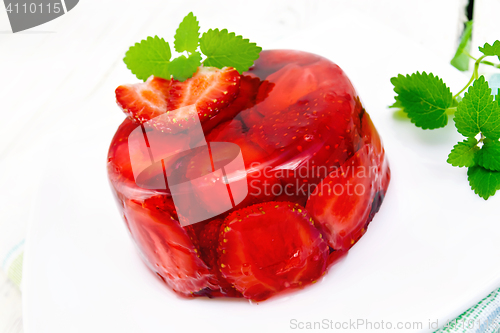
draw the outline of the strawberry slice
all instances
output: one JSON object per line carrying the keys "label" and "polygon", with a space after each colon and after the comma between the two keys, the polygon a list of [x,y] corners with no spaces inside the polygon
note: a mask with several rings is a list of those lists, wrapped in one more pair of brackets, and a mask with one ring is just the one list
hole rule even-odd
{"label": "strawberry slice", "polygon": [[241,118],[246,128],[250,128],[258,124],[261,124],[263,117],[261,113],[257,111],[257,104],[267,99],[269,95],[274,88],[275,84],[268,81],[261,81],[255,77],[252,81],[259,83],[253,86],[255,90],[252,102],[254,103],[241,110],[244,110],[239,113],[240,120]]}
{"label": "strawberry slice", "polygon": [[176,133],[184,130],[192,126],[197,123],[194,117],[197,113],[195,105],[188,105],[169,112],[168,105],[169,91],[172,81],[152,76],[146,82],[119,86],[115,91],[117,103],[122,109],[134,122],[142,124],[148,121],[154,121],[150,125],[162,132],[171,133]]}
{"label": "strawberry slice", "polygon": [[211,118],[209,122],[201,123],[205,134],[209,133],[219,125],[236,117],[240,118],[240,115],[250,108],[255,105],[257,93],[262,82],[258,78],[245,75],[241,75],[240,80],[240,87],[238,95],[229,105],[228,107],[224,108],[223,112],[220,112]]}
{"label": "strawberry slice", "polygon": [[223,220],[219,219],[214,219],[209,221],[190,225],[185,228],[192,238],[197,240],[198,248],[200,251],[200,258],[205,262],[211,273],[209,281],[211,286],[193,294],[196,296],[219,297],[243,297],[222,275],[219,269],[218,261],[217,248],[219,244],[219,237]]}
{"label": "strawberry slice", "polygon": [[244,208],[230,214],[225,220],[222,229],[218,251],[219,255],[220,268],[223,275],[246,298],[258,301],[264,300],[285,289],[299,288],[318,279],[325,271],[329,248],[327,244],[322,238],[321,234],[313,225],[313,220],[302,206],[286,202],[268,202]]}
{"label": "strawberry slice", "polygon": [[362,143],[368,143],[373,145],[376,161],[375,163],[377,167],[376,169],[378,174],[380,178],[381,187],[385,192],[388,187],[390,180],[390,173],[389,164],[387,158],[385,158],[385,151],[382,145],[381,139],[369,115],[363,109],[360,115],[359,131],[362,133]]}
{"label": "strawberry slice", "polygon": [[168,92],[170,88],[171,81],[156,77],[150,76],[147,81],[142,83],[121,85],[115,91],[117,103],[122,110],[133,120],[139,123],[143,123],[151,119],[164,114],[167,110],[167,106]]}
{"label": "strawberry slice", "polygon": [[188,235],[171,212],[174,203],[160,203],[169,200],[165,196],[164,201],[154,197],[153,201],[145,204],[132,200],[125,201],[124,216],[128,223],[131,234],[148,266],[166,283],[175,291],[184,296],[193,297],[193,293],[211,287],[209,269],[200,258],[196,248]]}
{"label": "strawberry slice", "polygon": [[135,181],[132,170],[128,146],[128,135],[138,126],[130,118],[126,118],[117,130],[108,152],[108,173],[113,185],[118,190],[116,187],[122,187],[125,181],[128,185],[133,184],[135,185]]}
{"label": "strawberry slice", "polygon": [[226,107],[235,99],[239,92],[240,76],[236,69],[230,68],[218,69],[214,67],[200,67],[193,77],[183,82],[175,80],[167,80],[152,76],[144,83],[131,84],[119,86],[115,91],[117,102],[124,112],[135,122],[142,123],[162,115],[164,116],[156,120],[154,126],[160,130],[170,133],[176,133],[191,127],[197,123],[194,118],[197,114],[202,123],[214,116],[222,109]]}
{"label": "strawberry slice", "polygon": [[356,111],[349,95],[339,95],[330,89],[321,89],[304,96],[294,104],[287,108],[275,111],[265,116],[260,125],[253,126],[249,132],[249,137],[271,155],[270,159],[276,164],[287,161],[297,161],[293,163],[286,163],[287,169],[277,168],[276,175],[292,195],[299,197],[299,201],[290,199],[288,201],[301,202],[300,196],[307,198],[314,188],[316,184],[329,174],[332,167],[338,166],[355,153],[355,144],[352,139],[357,135],[353,121]]}
{"label": "strawberry slice", "polygon": [[168,105],[167,107],[170,112],[186,106],[195,105],[201,122],[203,122],[217,114],[220,110],[226,107],[235,99],[238,94],[240,85],[240,75],[233,67],[227,67],[220,69],[213,67],[199,67],[198,71],[189,79],[183,82],[173,80],[169,91]]}
{"label": "strawberry slice", "polygon": [[[265,151],[247,139],[246,135],[243,131],[242,123],[237,118],[221,124],[210,132],[206,139],[211,147],[213,142],[229,142],[237,144],[240,149],[246,170],[246,176],[248,195],[232,209],[236,209],[264,201],[273,200],[275,196],[272,192],[272,187],[279,188],[279,181],[274,177],[272,173],[264,172],[265,164],[262,163],[267,155]],[[197,193],[197,198],[209,212],[218,212],[222,211],[221,207],[225,203],[221,200],[214,200],[214,198],[221,198],[227,196],[227,189],[216,186],[217,180],[210,175],[212,172],[212,162],[217,166],[225,166],[234,159],[234,147],[229,146],[216,150],[212,150],[212,159],[203,154],[196,154],[191,160],[186,168],[186,175],[187,179],[197,179],[201,177],[205,177],[204,186],[212,189]],[[226,175],[230,178],[238,175],[234,173]]]}
{"label": "strawberry slice", "polygon": [[[318,86],[318,81],[315,75],[308,69],[293,63],[285,66],[276,72],[268,76],[265,82],[269,83],[265,85],[261,85],[258,96],[261,101],[256,107],[257,111],[264,115],[271,113],[277,110],[282,110],[293,104],[302,97],[316,90]],[[269,89],[269,85],[272,85],[272,90]],[[265,98],[260,96],[268,94]]]}
{"label": "strawberry slice", "polygon": [[367,143],[356,154],[322,181],[309,198],[306,207],[310,213],[314,217],[331,247],[336,250],[345,251],[352,247],[366,231],[368,225],[381,204],[388,184],[388,168],[380,168],[380,164],[384,165],[384,155],[380,156],[373,144]]}

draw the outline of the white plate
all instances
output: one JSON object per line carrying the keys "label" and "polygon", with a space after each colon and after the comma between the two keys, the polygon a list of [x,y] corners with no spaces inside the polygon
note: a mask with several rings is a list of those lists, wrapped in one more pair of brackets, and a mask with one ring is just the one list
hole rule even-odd
{"label": "white plate", "polygon": [[[26,333],[111,332],[190,332],[203,331],[226,332],[275,332],[294,331],[293,319],[301,323],[329,321],[344,323],[360,320],[370,321],[374,328],[382,323],[422,323],[406,331],[431,331],[447,319],[452,319],[500,285],[500,266],[496,261],[500,254],[498,210],[500,194],[486,202],[474,195],[468,186],[465,170],[455,169],[445,162],[450,149],[461,138],[452,125],[437,131],[423,131],[408,123],[394,120],[386,106],[392,103],[393,92],[389,77],[426,68],[443,77],[456,92],[468,79],[448,65],[435,62],[430,55],[397,34],[356,13],[343,13],[324,26],[276,46],[302,49],[321,54],[337,62],[349,75],[383,138],[392,169],[392,180],[384,203],[364,236],[341,262],[333,266],[323,280],[303,290],[255,304],[240,300],[207,299],[181,300],[157,279],[141,261],[113,200],[106,176],[106,152],[112,136],[121,119],[119,112],[97,122],[98,110],[109,106],[113,90],[102,91],[84,106],[92,117],[71,116],[62,123],[79,125],[72,128],[65,126],[51,147],[34,222],[30,230],[25,258],[24,283],[24,307],[25,329]],[[360,326],[357,331],[365,331],[368,326]]]}

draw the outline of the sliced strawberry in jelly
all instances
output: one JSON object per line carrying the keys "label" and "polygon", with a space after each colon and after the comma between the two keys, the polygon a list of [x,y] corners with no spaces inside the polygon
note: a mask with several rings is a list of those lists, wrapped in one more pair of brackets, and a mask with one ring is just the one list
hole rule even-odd
{"label": "sliced strawberry in jelly", "polygon": [[[228,188],[219,186],[223,174],[220,169],[235,160],[235,149],[241,151],[245,169],[226,174],[228,182],[235,182],[246,177],[247,191],[246,197],[240,202],[234,202],[234,209],[274,198],[269,188],[280,182],[271,174],[266,174],[260,169],[264,168],[261,163],[267,155],[260,147],[247,140],[246,136],[242,131],[242,126],[239,120],[235,119],[220,125],[207,136],[207,141],[211,149],[211,157],[207,154],[194,154],[187,166],[186,179],[205,179],[202,186],[207,188],[197,192],[196,197],[208,211],[214,213],[223,211],[227,203],[220,199],[228,196]],[[227,142],[234,143],[237,147],[233,145],[217,145],[219,143]],[[219,147],[214,151],[215,146]]]}
{"label": "sliced strawberry in jelly", "polygon": [[348,94],[352,97],[355,93],[355,90],[350,81],[346,75],[339,66],[327,59],[321,57],[319,60],[313,63],[305,65],[304,68],[312,73],[315,77],[318,83],[319,89],[330,88],[334,88],[334,90],[340,94]]}
{"label": "sliced strawberry in jelly", "polygon": [[382,198],[380,193],[386,190],[380,184],[380,176],[378,172],[378,156],[373,145],[368,143],[356,153],[356,154],[323,180],[309,198],[306,207],[315,220],[333,249],[343,251],[352,247],[366,231],[368,224],[373,216],[372,209],[378,209]]}
{"label": "sliced strawberry in jelly", "polygon": [[309,70],[296,64],[292,63],[282,68],[278,71],[268,76],[266,81],[275,85],[270,92],[268,84],[261,86],[262,92],[258,92],[261,95],[267,92],[267,98],[263,99],[260,103],[256,105],[256,110],[261,114],[266,115],[277,110],[282,110],[293,104],[302,97],[316,90],[318,86],[318,82],[313,73]]}
{"label": "sliced strawberry in jelly", "polygon": [[209,221],[195,224],[185,227],[185,228],[192,237],[198,239],[198,248],[200,251],[200,258],[206,263],[210,270],[211,275],[209,281],[211,286],[195,293],[195,296],[220,297],[243,297],[223,276],[219,269],[217,249],[219,242],[219,238],[221,231],[221,226],[224,220],[218,219],[214,219]]}
{"label": "sliced strawberry in jelly", "polygon": [[221,236],[218,251],[220,258],[220,268],[223,275],[244,297],[257,301],[262,301],[283,290],[300,287],[317,280],[324,273],[329,249],[318,230],[313,225],[313,221],[305,209],[301,206],[285,202],[269,202],[251,206],[234,212],[225,219]]}
{"label": "sliced strawberry in jelly", "polygon": [[267,158],[280,166],[275,169],[278,178],[285,182],[285,186],[291,184],[294,193],[303,192],[304,185],[310,190],[310,184],[316,184],[329,174],[332,167],[337,166],[355,153],[355,147],[351,139],[354,135],[355,127],[353,121],[354,104],[349,102],[350,96],[338,95],[334,92],[329,90],[318,90],[303,97],[290,107],[282,110],[277,110],[265,117],[259,126],[255,126],[249,130],[249,137],[271,155]]}
{"label": "sliced strawberry in jelly", "polygon": [[222,123],[212,130],[206,137],[206,142],[223,142],[231,140],[231,142],[239,141],[239,140],[244,138],[242,122],[237,119],[233,119]]}
{"label": "sliced strawberry in jelly", "polygon": [[248,109],[240,113],[239,116],[242,120],[242,122],[244,125],[246,129],[250,129],[258,125],[259,127],[262,122],[264,118],[264,116],[257,111],[255,107]]}
{"label": "sliced strawberry in jelly", "polygon": [[134,182],[134,179],[130,159],[128,144],[128,136],[138,125],[128,118],[126,118],[117,130],[112,140],[108,153],[108,174],[114,186],[118,186],[122,182],[126,180]]}
{"label": "sliced strawberry in jelly", "polygon": [[158,194],[145,199],[142,204],[142,207],[150,211],[155,211],[162,214],[173,217],[174,220],[178,220],[177,213],[172,198],[165,194]]}
{"label": "sliced strawberry in jelly", "polygon": [[258,90],[256,90],[253,102],[252,107],[248,106],[240,112],[238,116],[242,121],[245,129],[249,129],[262,122],[264,116],[256,109],[258,109],[257,104],[258,104],[267,99],[273,88],[274,88],[275,84],[270,82],[266,80],[261,82],[258,78],[253,78],[259,81]]}
{"label": "sliced strawberry in jelly", "polygon": [[374,149],[376,170],[380,181],[380,186],[383,191],[382,195],[384,195],[388,187],[390,180],[390,173],[389,164],[385,155],[385,151],[382,145],[381,139],[369,115],[363,109],[361,114],[359,128],[360,126],[360,133],[362,133],[362,142],[365,144],[372,144]]}
{"label": "sliced strawberry in jelly", "polygon": [[125,205],[124,214],[129,224],[131,233],[144,259],[150,268],[160,277],[175,291],[185,296],[192,296],[192,294],[210,286],[209,281],[210,274],[207,265],[201,260],[193,243],[188,235],[175,218],[166,211],[146,208],[141,203],[130,200]]}

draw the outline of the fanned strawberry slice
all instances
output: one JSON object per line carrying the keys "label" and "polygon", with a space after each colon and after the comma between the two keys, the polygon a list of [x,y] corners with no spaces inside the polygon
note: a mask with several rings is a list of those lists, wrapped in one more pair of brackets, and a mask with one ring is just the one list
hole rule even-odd
{"label": "fanned strawberry slice", "polygon": [[264,300],[285,289],[298,288],[315,281],[324,273],[329,252],[329,247],[313,224],[313,220],[302,206],[286,202],[268,202],[247,207],[231,213],[225,220],[222,226],[218,251],[221,271],[224,277],[246,298],[258,301]]}
{"label": "fanned strawberry slice", "polygon": [[240,76],[238,72],[232,68],[219,69],[214,67],[200,67],[193,77],[181,82],[173,79],[167,80],[152,76],[144,83],[121,85],[115,90],[117,103],[130,118],[136,122],[143,123],[159,116],[153,126],[158,129],[170,133],[176,133],[191,127],[198,122],[194,119],[197,114],[202,124],[215,115],[222,109],[226,107],[235,99],[239,92]]}
{"label": "fanned strawberry slice", "polygon": [[143,123],[151,119],[164,114],[167,110],[167,105],[168,93],[171,81],[157,77],[151,76],[147,81],[142,83],[121,85],[115,91],[117,103],[124,112],[126,114],[133,120],[140,123]]}
{"label": "fanned strawberry slice", "polygon": [[189,79],[183,82],[173,80],[169,91],[168,107],[168,111],[174,111],[180,108],[192,105],[196,105],[196,109],[202,122],[218,113],[222,109],[229,105],[238,95],[240,83],[240,75],[233,67],[227,67],[220,69],[213,67],[199,67],[198,71]]}

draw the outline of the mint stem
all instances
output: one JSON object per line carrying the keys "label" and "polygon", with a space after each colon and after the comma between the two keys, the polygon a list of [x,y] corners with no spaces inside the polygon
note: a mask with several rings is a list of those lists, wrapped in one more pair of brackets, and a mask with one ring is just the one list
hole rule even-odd
{"label": "mint stem", "polygon": [[452,108],[447,108],[445,112],[446,112],[447,115],[453,115],[457,109],[457,107],[450,107]]}
{"label": "mint stem", "polygon": [[482,61],[481,64],[483,64],[497,68],[500,68],[500,64],[496,64],[488,61]]}
{"label": "mint stem", "polygon": [[[496,64],[489,61],[484,61],[484,60],[479,63],[483,64],[497,68],[500,68],[500,64]],[[463,50],[463,53],[467,55],[467,56],[475,61],[477,61],[477,58],[474,57],[469,53],[465,50]]]}
{"label": "mint stem", "polygon": [[486,56],[487,55],[483,55],[483,56],[475,60],[474,69],[471,77],[469,81],[463,89],[462,89],[456,94],[452,97],[455,99],[471,85],[474,80],[478,78],[478,71],[479,65],[481,62]]}
{"label": "mint stem", "polygon": [[462,52],[467,55],[467,56],[475,61],[478,59],[474,57],[468,52],[464,49]]}

